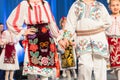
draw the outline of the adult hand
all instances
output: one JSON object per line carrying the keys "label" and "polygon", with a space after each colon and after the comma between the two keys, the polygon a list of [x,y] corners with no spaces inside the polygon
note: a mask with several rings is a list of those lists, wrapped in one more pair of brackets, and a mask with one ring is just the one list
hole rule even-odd
{"label": "adult hand", "polygon": [[30,28],[26,30],[24,34],[25,36],[29,34],[31,35],[35,34],[36,30],[35,28]]}

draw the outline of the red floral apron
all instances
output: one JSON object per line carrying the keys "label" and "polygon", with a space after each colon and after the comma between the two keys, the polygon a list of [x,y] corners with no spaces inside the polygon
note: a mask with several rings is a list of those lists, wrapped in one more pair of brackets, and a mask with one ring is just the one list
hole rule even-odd
{"label": "red floral apron", "polygon": [[48,27],[48,24],[38,24],[34,25],[28,25],[28,28],[36,28],[37,30],[34,35],[29,35],[27,36],[28,42],[28,52],[30,64],[32,66],[36,66],[40,68],[46,67],[47,68],[51,68],[56,66],[55,64],[55,60],[56,46],[54,41],[50,34],[50,31]]}

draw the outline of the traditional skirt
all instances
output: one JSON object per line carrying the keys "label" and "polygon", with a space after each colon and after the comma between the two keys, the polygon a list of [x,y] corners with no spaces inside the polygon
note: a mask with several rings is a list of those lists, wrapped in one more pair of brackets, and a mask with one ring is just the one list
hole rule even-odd
{"label": "traditional skirt", "polygon": [[76,57],[75,50],[72,45],[70,45],[64,50],[66,51],[62,54],[60,54],[60,66],[61,70],[70,69],[76,69]]}
{"label": "traditional skirt", "polygon": [[32,35],[28,35],[27,37],[29,41],[28,44],[28,49],[30,64],[32,66],[36,66],[41,68],[42,67],[46,67],[50,68],[55,67],[55,58],[54,58],[56,50],[56,46],[54,41],[50,34],[48,33],[50,33],[48,28],[47,24],[41,24],[43,25],[28,26],[29,27],[33,27],[37,28],[36,34]]}
{"label": "traditional skirt", "polygon": [[38,24],[34,25],[28,25],[28,28],[36,28],[37,30],[34,35],[28,35],[27,37],[28,43],[28,47],[27,51],[28,55],[24,57],[28,57],[29,58],[25,58],[29,60],[25,60],[24,69],[25,73],[32,74],[36,74],[44,76],[50,76],[50,74],[52,70],[52,68],[56,68],[56,65],[58,68],[57,63],[56,61],[59,61],[57,60],[56,59],[56,54],[57,56],[56,52],[57,54],[56,46],[54,40],[51,36],[48,24]]}
{"label": "traditional skirt", "polygon": [[12,44],[6,44],[5,50],[5,54],[4,63],[13,64],[15,63],[15,57],[16,59],[15,54],[16,54],[14,44],[10,45]]}
{"label": "traditional skirt", "polygon": [[19,68],[18,60],[15,48],[15,45],[12,43],[8,44],[7,43],[4,49],[3,47],[2,55],[1,53],[0,60],[1,64],[0,69],[5,70],[18,70]]}
{"label": "traditional skirt", "polygon": [[108,40],[110,53],[110,60],[111,68],[116,68],[120,67],[120,37],[114,36],[108,36]]}

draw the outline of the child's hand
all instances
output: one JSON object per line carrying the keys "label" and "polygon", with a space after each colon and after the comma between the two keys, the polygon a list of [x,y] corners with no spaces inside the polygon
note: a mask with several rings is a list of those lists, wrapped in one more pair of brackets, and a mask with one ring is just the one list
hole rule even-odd
{"label": "child's hand", "polygon": [[59,40],[58,42],[60,46],[64,51],[65,49],[65,42],[63,40]]}
{"label": "child's hand", "polygon": [[72,41],[69,43],[74,47],[76,47],[76,43]]}
{"label": "child's hand", "polygon": [[69,46],[69,40],[65,38],[63,40],[65,44],[65,48]]}
{"label": "child's hand", "polygon": [[69,41],[66,39],[62,39],[61,41],[60,39],[58,43],[60,44],[61,48],[65,49],[65,48],[69,46]]}

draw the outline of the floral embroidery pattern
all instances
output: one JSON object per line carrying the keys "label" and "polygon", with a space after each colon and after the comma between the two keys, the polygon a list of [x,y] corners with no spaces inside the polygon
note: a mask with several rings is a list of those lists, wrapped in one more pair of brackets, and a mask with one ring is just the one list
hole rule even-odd
{"label": "floral embroidery pattern", "polygon": [[46,27],[42,27],[41,32],[46,33],[47,32],[47,28]]}
{"label": "floral embroidery pattern", "polygon": [[56,51],[56,47],[55,44],[50,44],[50,49],[52,52]]}
{"label": "floral embroidery pattern", "polygon": [[75,14],[78,18],[78,20],[82,18],[83,15],[85,10],[84,7],[85,5],[81,2],[77,3],[76,4],[75,9],[74,13],[75,11]]}
{"label": "floral embroidery pattern", "polygon": [[[101,15],[101,12],[99,8],[97,7],[93,7],[95,8],[92,8],[90,15],[93,20],[99,20]],[[98,6],[97,4],[96,6]]]}
{"label": "floral embroidery pattern", "polygon": [[37,57],[33,56],[31,59],[32,63],[37,64],[39,63],[39,59],[38,61]]}
{"label": "floral embroidery pattern", "polygon": [[42,57],[41,62],[43,65],[47,65],[48,63],[48,58],[46,57]]}
{"label": "floral embroidery pattern", "polygon": [[70,31],[65,30],[63,36],[64,37],[68,39],[68,40],[72,37],[72,33],[71,35]]}
{"label": "floral embroidery pattern", "polygon": [[[89,11],[89,15],[88,18],[90,15],[90,18],[95,20],[99,20],[102,13],[100,9],[98,8],[102,5],[98,2],[96,2],[90,6],[91,8],[90,13]],[[82,2],[79,2],[74,5],[76,5],[75,7],[75,11],[74,12],[75,14],[78,18],[79,21],[82,17],[84,17],[86,16],[82,14],[88,14],[86,13],[85,12],[87,5],[86,4]]]}
{"label": "floral embroidery pattern", "polygon": [[74,54],[73,48],[72,45],[70,45],[65,49],[65,53],[63,54],[61,54],[61,67],[64,68],[75,67],[75,58],[73,54]]}
{"label": "floral embroidery pattern", "polygon": [[38,46],[35,44],[30,44],[30,50],[34,52],[38,50]]}
{"label": "floral embroidery pattern", "polygon": [[91,51],[100,53],[100,55],[106,55],[107,53],[107,45],[105,45],[101,42],[89,41],[85,39],[82,40],[80,40],[78,45],[77,43],[77,45],[76,51],[79,53],[83,54],[87,52],[91,52]]}
{"label": "floral embroidery pattern", "polygon": [[110,57],[111,67],[115,67],[120,66],[120,45],[119,41],[120,43],[120,38],[114,37],[109,37],[108,40],[110,47],[109,45],[110,51]]}
{"label": "floral embroidery pattern", "polygon": [[51,42],[50,47],[50,51],[52,52],[56,52],[57,51],[56,46],[53,39],[49,38]]}
{"label": "floral embroidery pattern", "polygon": [[9,44],[6,44],[5,51],[4,59],[4,63],[13,64],[15,63],[15,57],[16,53],[15,48],[13,43],[13,45]]}
{"label": "floral embroidery pattern", "polygon": [[[29,52],[28,50],[29,54],[30,66],[34,65],[32,66],[43,67],[55,67],[55,62],[54,58],[55,59],[54,55],[57,50],[56,51],[56,47],[53,37],[52,39],[49,33],[49,29],[48,26],[42,25],[41,26],[37,25],[39,27],[35,27],[38,31],[39,29],[39,33],[37,30],[36,32],[36,36],[34,38],[29,36],[28,37],[29,41],[28,39],[28,46],[29,46],[28,48]],[[42,40],[41,38],[42,36]]]}
{"label": "floral embroidery pattern", "polygon": [[50,65],[54,65],[54,54],[50,52],[50,56],[45,57],[39,56],[38,61],[39,59],[39,65],[49,66]]}
{"label": "floral embroidery pattern", "polygon": [[39,43],[42,48],[47,47],[48,47],[49,43],[48,41],[44,41],[46,42],[41,42]]}

